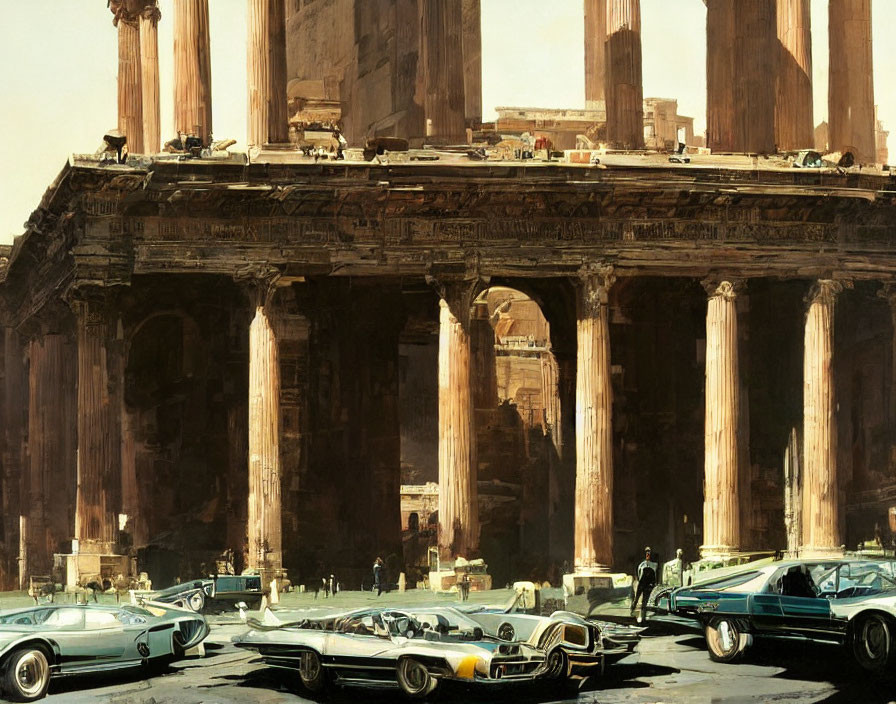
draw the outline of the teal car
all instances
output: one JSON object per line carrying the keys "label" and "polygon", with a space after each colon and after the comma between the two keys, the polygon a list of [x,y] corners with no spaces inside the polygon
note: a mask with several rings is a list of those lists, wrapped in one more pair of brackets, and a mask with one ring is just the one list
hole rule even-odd
{"label": "teal car", "polygon": [[876,672],[892,669],[896,656],[896,561],[889,559],[821,559],[817,560],[788,560],[763,565],[754,569],[746,568],[698,584],[656,591],[652,610],[696,621],[702,628],[711,660],[731,663],[740,658],[756,637],[800,637],[820,641],[845,644],[861,667]]}

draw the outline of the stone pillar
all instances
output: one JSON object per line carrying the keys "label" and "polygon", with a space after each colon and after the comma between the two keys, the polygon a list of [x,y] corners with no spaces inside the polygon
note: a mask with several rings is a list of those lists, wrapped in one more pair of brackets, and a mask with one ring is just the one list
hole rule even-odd
{"label": "stone pillar", "polygon": [[871,13],[872,0],[829,0],[829,89],[828,96],[829,150],[834,151],[851,151],[859,163],[872,163],[876,160],[875,140]]}
{"label": "stone pillar", "polygon": [[775,80],[777,57],[777,38],[776,34],[777,16],[775,0],[735,0],[735,27],[736,31],[734,64],[735,78],[734,104],[736,112],[735,150],[751,153],[775,153]]}
{"label": "stone pillar", "polygon": [[439,554],[444,559],[475,556],[478,549],[479,534],[476,442],[471,384],[470,308],[475,290],[469,282],[442,286],[440,292],[440,319],[438,369],[439,411]]}
{"label": "stone pillar", "polygon": [[542,382],[542,390],[545,407],[545,417],[546,429],[550,432],[551,440],[558,459],[562,459],[563,441],[561,427],[562,416],[558,385],[559,385],[559,367],[557,361],[552,352],[548,351],[540,354],[540,358]]}
{"label": "stone pillar", "polygon": [[706,78],[707,82],[707,147],[716,152],[735,152],[735,111],[734,94],[735,74],[734,53],[735,35],[735,0],[706,0],[707,12],[706,28],[707,56]]}
{"label": "stone pillar", "polygon": [[585,35],[584,40],[585,62],[585,93],[586,109],[593,110],[598,108],[605,99],[605,45],[607,37],[607,0],[585,0],[584,11],[584,19]]}
{"label": "stone pillar", "polygon": [[174,78],[175,88],[174,111],[176,133],[199,136],[204,146],[209,144],[212,127],[211,78],[208,0],[174,0]]}
{"label": "stone pillar", "polygon": [[613,562],[613,479],[612,392],[608,309],[607,300],[613,277],[611,272],[583,275],[579,288],[577,306],[576,457],[574,563],[576,573],[609,569]]}
{"label": "stone pillar", "polygon": [[421,42],[423,62],[423,81],[425,118],[427,122],[427,141],[434,144],[453,144],[466,143],[465,112],[462,0],[420,0],[421,30]]}
{"label": "stone pillar", "polygon": [[607,0],[607,10],[605,56],[605,84],[607,119],[607,140],[613,147],[628,149],[643,149],[644,143],[641,31],[640,0]]}
{"label": "stone pillar", "polygon": [[128,3],[120,1],[109,5],[115,15],[113,22],[118,29],[118,131],[127,137],[128,151],[134,153],[144,153],[143,96],[141,81],[141,49],[139,16],[128,7]]}
{"label": "stone pillar", "polygon": [[839,552],[842,541],[839,524],[839,491],[837,465],[837,437],[833,366],[834,309],[836,297],[843,287],[842,283],[832,280],[818,280],[807,297],[808,309],[805,327],[804,370],[803,466],[802,513],[802,555]]}
{"label": "stone pillar", "polygon": [[890,313],[891,325],[890,362],[891,362],[888,410],[889,446],[888,457],[888,466],[892,468],[896,460],[896,284],[885,284],[877,294],[887,301]]}
{"label": "stone pillar", "polygon": [[247,73],[248,79],[248,120],[247,124],[248,144],[252,146],[261,146],[265,144],[282,144],[288,142],[288,123],[286,85],[287,81],[286,58],[285,11],[285,0],[249,0],[248,9]]}
{"label": "stone pillar", "polygon": [[705,435],[704,518],[704,533],[701,557],[727,555],[737,551],[740,539],[739,512],[739,410],[738,328],[736,300],[737,284],[731,281],[704,281],[709,296],[707,314],[706,337]]}
{"label": "stone pillar", "polygon": [[814,144],[812,77],[811,22],[810,0],[777,0],[777,33],[779,54],[776,77],[775,140],[779,151],[812,148]]}
{"label": "stone pillar", "polygon": [[74,300],[72,306],[76,315],[78,356],[77,439],[77,489],[75,523],[75,537],[78,542],[77,552],[84,554],[113,554],[118,542],[118,526],[115,500],[120,482],[119,407],[114,401],[113,391],[122,385],[112,376],[119,368],[109,349],[108,312],[106,302],[99,298]]}
{"label": "stone pillar", "polygon": [[139,21],[141,78],[143,125],[143,149],[148,154],[159,153],[161,146],[160,121],[160,98],[158,44],[158,23],[162,15],[157,6],[157,0],[147,0],[140,15]]}
{"label": "stone pillar", "polygon": [[254,316],[249,329],[249,373],[248,454],[249,458],[247,542],[248,552],[248,567],[252,568],[277,570],[282,567],[282,543],[280,465],[280,366],[272,300],[275,289],[273,284],[259,282],[254,293]]}
{"label": "stone pillar", "polygon": [[482,121],[482,54],[481,31],[481,0],[463,0],[462,11],[463,34],[464,80],[465,112],[465,119],[468,126],[472,128],[478,128]]}
{"label": "stone pillar", "polygon": [[53,565],[53,553],[59,551],[60,543],[72,537],[74,526],[69,526],[67,506],[74,492],[66,469],[72,465],[65,455],[68,420],[64,401],[66,384],[73,382],[66,376],[66,363],[69,353],[64,335],[59,334],[40,334],[29,342],[29,385],[28,422],[29,470],[27,476],[27,499],[22,506],[27,513],[30,532],[27,543],[29,567],[33,574],[49,574]]}
{"label": "stone pillar", "polygon": [[471,339],[472,359],[471,382],[473,386],[473,405],[475,409],[497,409],[498,403],[496,368],[495,335],[489,316],[488,300],[477,300],[472,304],[471,321]]}

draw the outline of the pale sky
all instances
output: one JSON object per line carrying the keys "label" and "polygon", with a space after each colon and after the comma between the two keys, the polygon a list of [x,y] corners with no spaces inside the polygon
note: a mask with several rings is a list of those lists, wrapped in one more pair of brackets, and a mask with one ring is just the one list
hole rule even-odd
{"label": "pale sky", "polygon": [[[0,114],[0,164],[0,244],[12,242],[71,152],[95,152],[105,131],[116,126],[117,38],[104,0],[3,0],[4,20],[0,25],[0,92],[4,102]],[[493,108],[500,105],[579,108],[584,106],[584,77],[583,0],[482,0],[484,119],[494,118]],[[642,0],[643,83],[645,97],[678,98],[680,114],[694,116],[696,133],[705,130],[705,8],[702,0]],[[218,138],[232,137],[244,145],[246,128],[246,0],[210,0],[214,136]],[[896,55],[891,28],[896,27],[896,0],[873,0],[875,95],[881,118],[892,133],[888,143],[896,162]],[[827,118],[827,0],[812,0],[815,124]],[[172,0],[159,0],[163,16],[159,29],[163,141],[173,136]]]}

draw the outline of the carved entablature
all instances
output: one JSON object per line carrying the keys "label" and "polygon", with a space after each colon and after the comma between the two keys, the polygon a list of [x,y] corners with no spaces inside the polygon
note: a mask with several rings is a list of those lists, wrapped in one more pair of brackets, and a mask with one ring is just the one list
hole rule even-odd
{"label": "carved entablature", "polygon": [[599,263],[595,263],[584,266],[579,270],[577,278],[574,282],[578,292],[578,315],[580,319],[591,318],[598,318],[607,311],[609,292],[616,280],[615,270],[613,266]]}

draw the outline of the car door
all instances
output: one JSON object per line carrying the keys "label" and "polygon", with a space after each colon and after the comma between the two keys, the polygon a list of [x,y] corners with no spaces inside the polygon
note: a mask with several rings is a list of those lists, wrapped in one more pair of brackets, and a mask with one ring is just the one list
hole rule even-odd
{"label": "car door", "polygon": [[782,634],[793,634],[811,637],[828,634],[835,630],[832,619],[832,613],[829,599],[818,596],[818,590],[813,584],[809,572],[813,565],[797,564],[787,566],[770,580],[768,591],[753,596],[751,607],[754,623],[759,631],[766,631]]}

